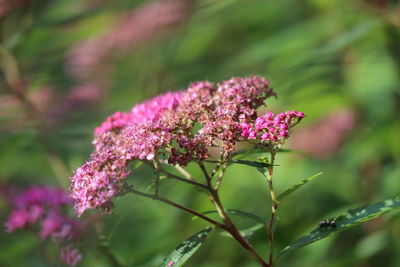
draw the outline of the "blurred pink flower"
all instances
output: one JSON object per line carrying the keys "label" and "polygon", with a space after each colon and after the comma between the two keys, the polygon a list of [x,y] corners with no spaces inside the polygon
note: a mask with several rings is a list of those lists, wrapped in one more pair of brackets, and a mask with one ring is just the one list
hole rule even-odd
{"label": "blurred pink flower", "polygon": [[101,87],[93,84],[81,84],[70,88],[68,92],[63,96],[56,101],[49,107],[45,114],[48,120],[54,125],[65,120],[71,113],[84,110],[85,108],[92,107],[96,105],[99,105],[104,98],[105,94],[104,95],[105,90]]}
{"label": "blurred pink flower", "polygon": [[68,244],[65,251],[61,251],[60,255],[62,256],[61,260],[67,264],[75,266],[82,256],[70,245],[77,240],[84,228],[87,227],[85,220],[79,222],[67,215],[62,214],[63,212],[61,208],[71,204],[71,200],[67,196],[65,191],[60,188],[44,186],[33,186],[23,191],[17,192],[10,187],[2,187],[0,192],[4,197],[9,199],[14,209],[9,216],[5,224],[6,232],[10,233],[31,226],[30,229],[36,229],[33,227],[36,223],[40,225],[39,238],[43,240],[49,238],[53,241],[59,241]]}
{"label": "blurred pink flower", "polygon": [[100,101],[104,98],[103,97],[104,90],[98,86],[93,84],[81,84],[71,88],[65,98],[65,102],[66,102],[68,106],[74,107],[89,104],[95,103]]}
{"label": "blurred pink flower", "polygon": [[45,218],[44,218],[41,225],[41,229],[39,235],[41,239],[45,239],[50,237],[54,240],[68,240],[77,235],[78,233],[78,222],[67,216],[56,214],[50,214]]}
{"label": "blurred pink flower", "polygon": [[354,129],[356,122],[356,117],[353,111],[346,109],[338,110],[331,113],[327,116],[316,123],[308,127],[300,129],[292,136],[292,148],[299,150],[303,150],[309,152],[312,157],[317,158],[326,158],[336,152],[345,141],[350,132]]}
{"label": "blurred pink flower", "polygon": [[82,258],[82,255],[77,249],[72,246],[66,246],[62,248],[61,249],[60,254],[60,258],[62,262],[70,266],[75,267]]}
{"label": "blurred pink flower", "polygon": [[24,228],[25,227],[29,224],[30,220],[29,212],[25,210],[14,210],[9,217],[5,225],[6,227],[6,232],[10,233],[18,229]]}
{"label": "blurred pink flower", "polygon": [[85,40],[72,46],[68,54],[67,61],[67,70],[75,77],[81,80],[88,81],[94,81],[104,77],[108,70],[104,61],[111,57],[118,56],[133,48],[137,45],[166,33],[177,25],[185,20],[189,13],[190,2],[185,0],[163,0],[144,4],[127,13],[120,18],[109,31],[102,35]]}

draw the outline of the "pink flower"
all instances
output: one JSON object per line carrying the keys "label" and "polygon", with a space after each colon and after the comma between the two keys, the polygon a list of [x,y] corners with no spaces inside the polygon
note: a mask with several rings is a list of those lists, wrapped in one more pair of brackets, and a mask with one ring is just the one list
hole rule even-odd
{"label": "pink flower", "polygon": [[73,45],[69,52],[67,69],[72,75],[81,80],[98,80],[107,76],[107,70],[104,66],[108,65],[104,62],[112,58],[117,57],[135,48],[140,44],[163,35],[181,24],[187,18],[190,13],[190,1],[182,0],[162,0],[144,4],[122,15],[110,29],[102,35],[93,37]]}
{"label": "pink flower", "polygon": [[269,142],[276,145],[283,144],[290,134],[291,128],[300,122],[303,117],[304,119],[304,113],[292,110],[287,112],[276,114],[275,116],[272,112],[268,112],[262,116],[256,118],[253,125],[247,124],[241,124],[242,137],[249,139],[260,139],[264,142]]}
{"label": "pink flower", "polygon": [[10,233],[17,229],[20,229],[25,227],[29,224],[30,220],[30,216],[28,211],[24,210],[14,210],[9,217],[5,225],[6,227],[6,232]]}
{"label": "pink flower", "polygon": [[71,201],[66,194],[61,188],[56,188],[41,186],[34,186],[12,197],[12,203],[15,209],[8,218],[6,225],[6,231],[11,232],[16,229],[25,228],[30,224],[34,224],[39,221],[42,216],[48,211],[45,210],[57,211],[60,207],[70,203]]}
{"label": "pink flower", "polygon": [[58,214],[49,214],[42,222],[41,229],[39,235],[41,239],[45,239],[49,237],[53,239],[57,239],[66,240],[70,239],[72,237],[77,235],[77,229],[78,223],[70,217],[63,216]]}
{"label": "pink flower", "polygon": [[[43,186],[35,186],[29,188],[14,195],[9,194],[10,199],[11,197],[14,208],[6,223],[6,232],[10,233],[16,230],[39,224],[40,226],[39,239],[50,239],[53,241],[61,241],[63,244],[68,243],[76,242],[85,226],[85,221],[77,221],[67,215],[63,215],[61,207],[64,207],[72,201],[66,197],[66,193],[63,189]],[[64,262],[74,267],[83,256],[77,250],[67,246],[60,254]]]}
{"label": "pink flower", "polygon": [[[152,161],[159,154],[165,156],[170,164],[178,164],[184,166],[194,160],[203,160],[209,157],[207,148],[222,142],[221,149],[228,154],[233,152],[235,143],[245,138],[256,139],[260,130],[264,130],[266,118],[257,118],[256,109],[264,104],[265,100],[275,94],[269,86],[269,82],[261,77],[254,76],[246,78],[233,78],[216,85],[207,81],[196,82],[190,85],[186,91],[169,92],[136,105],[128,112],[118,112],[107,118],[103,124],[95,129],[95,138],[93,142],[95,149],[90,158],[84,165],[76,170],[71,180],[71,197],[75,202],[75,210],[79,216],[86,210],[98,207],[108,210],[112,207],[112,198],[120,194],[125,179],[129,173],[127,166],[129,162],[136,159]],[[252,127],[256,119],[258,131]],[[279,131],[270,134],[280,135]],[[286,114],[283,118],[290,116]]]}
{"label": "pink flower", "polygon": [[60,258],[62,262],[70,266],[76,266],[78,263],[82,258],[82,254],[75,248],[69,245],[70,246],[68,246],[61,248],[60,254]]}

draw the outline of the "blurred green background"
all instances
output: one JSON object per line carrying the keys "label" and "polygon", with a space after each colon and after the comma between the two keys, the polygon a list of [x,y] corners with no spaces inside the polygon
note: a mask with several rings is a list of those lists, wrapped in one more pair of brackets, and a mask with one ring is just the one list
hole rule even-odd
{"label": "blurred green background", "polygon": [[[40,184],[67,186],[69,175],[86,160],[92,150],[93,129],[114,111],[127,111],[135,104],[158,93],[186,88],[190,82],[198,80],[220,81],[235,76],[261,75],[269,79],[278,96],[278,100],[268,99],[267,106],[274,111],[299,110],[307,115],[286,147],[310,151],[306,153],[278,154],[275,185],[278,192],[307,177],[321,171],[323,175],[294,194],[280,206],[275,248],[277,252],[301,235],[316,227],[320,220],[350,208],[400,195],[400,6],[398,1],[293,0],[270,1],[264,0],[131,1],[77,0],[1,1],[0,7],[2,70],[0,96],[0,185],[26,186]],[[206,226],[203,222],[161,203],[128,195],[118,199],[112,215],[102,217],[104,237],[109,241],[112,253],[122,262],[130,266],[157,266],[180,242]],[[279,266],[400,266],[400,214],[393,213],[348,230],[287,255],[278,262]],[[227,171],[220,194],[226,207],[253,212],[267,219],[270,211],[269,192],[261,175],[248,166],[234,166]],[[187,266],[258,266],[232,239],[214,231],[195,256],[188,261]],[[33,232],[21,231],[10,235],[0,230],[0,266],[53,266],[57,264],[43,260],[37,250],[40,243]],[[213,209],[207,198],[189,186],[166,180],[162,187],[162,193],[170,198],[200,211]],[[111,266],[106,257],[92,245],[82,244],[83,259],[79,266]],[[152,170],[140,166],[130,177],[130,182],[146,186],[153,181]],[[250,240],[262,255],[267,256],[267,234],[260,229]],[[3,224],[10,210],[4,201],[0,201],[0,220]],[[235,221],[241,227],[249,226],[252,222],[236,216]],[[200,176],[199,170],[191,165],[187,167],[196,176]],[[28,101],[35,107],[25,108]]]}

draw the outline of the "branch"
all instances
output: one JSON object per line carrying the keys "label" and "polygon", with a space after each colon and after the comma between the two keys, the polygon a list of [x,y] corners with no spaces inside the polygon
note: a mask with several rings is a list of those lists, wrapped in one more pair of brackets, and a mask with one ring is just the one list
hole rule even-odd
{"label": "branch", "polygon": [[163,169],[160,167],[159,171],[162,173],[163,173],[169,177],[180,181],[194,185],[201,187],[205,189],[207,189],[207,186],[204,184],[198,182],[194,180],[190,180],[179,176],[168,172]]}
{"label": "branch", "polygon": [[205,215],[190,209],[179,204],[164,198],[156,195],[143,192],[136,190],[135,189],[131,187],[127,187],[126,190],[131,193],[155,200],[157,200],[179,209],[196,216],[210,223],[219,228],[226,229],[225,225],[222,224],[210,218]]}

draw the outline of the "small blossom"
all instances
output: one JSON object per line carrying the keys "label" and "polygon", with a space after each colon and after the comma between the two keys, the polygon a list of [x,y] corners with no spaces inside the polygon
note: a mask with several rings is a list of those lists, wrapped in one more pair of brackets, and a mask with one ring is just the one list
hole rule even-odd
{"label": "small blossom", "polygon": [[30,220],[29,212],[25,210],[14,210],[9,217],[5,225],[6,227],[6,232],[10,233],[17,229],[20,229],[25,227],[29,224]]}
{"label": "small blossom", "polygon": [[42,221],[41,229],[39,235],[41,239],[45,239],[49,237],[56,240],[67,240],[71,238],[76,233],[76,229],[78,224],[76,221],[69,217],[56,214],[51,214]]}
{"label": "small blossom", "polygon": [[247,139],[260,139],[264,142],[271,142],[276,145],[283,144],[290,134],[291,128],[301,121],[302,118],[304,118],[304,113],[292,110],[284,113],[280,113],[276,115],[271,112],[268,112],[262,116],[257,117],[253,125],[245,123],[240,125],[242,133],[241,136]]}

